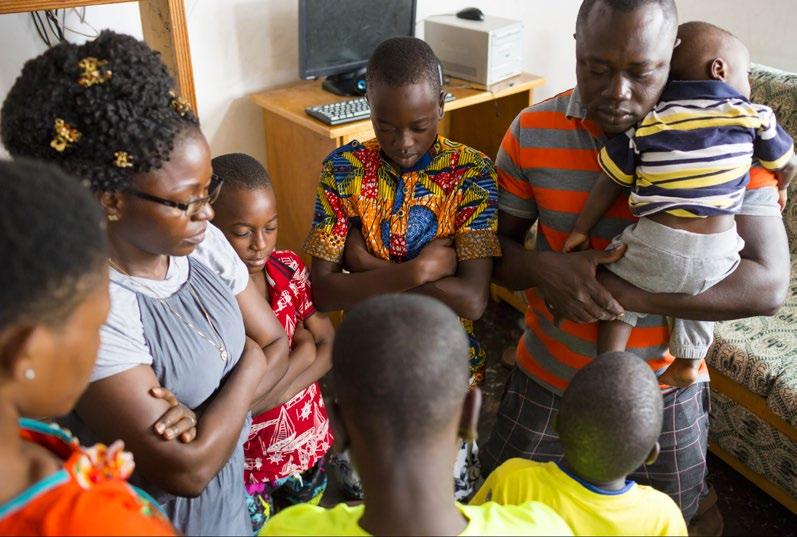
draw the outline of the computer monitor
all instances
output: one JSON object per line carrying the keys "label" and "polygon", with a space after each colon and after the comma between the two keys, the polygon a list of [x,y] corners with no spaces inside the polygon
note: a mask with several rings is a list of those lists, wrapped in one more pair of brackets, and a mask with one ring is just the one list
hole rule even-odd
{"label": "computer monitor", "polygon": [[377,2],[370,0],[299,0],[299,72],[301,78],[327,77],[323,85],[325,89],[339,95],[362,95],[365,91],[364,75],[367,62],[373,50],[384,39],[397,36],[413,36],[415,27],[416,0],[381,0]]}

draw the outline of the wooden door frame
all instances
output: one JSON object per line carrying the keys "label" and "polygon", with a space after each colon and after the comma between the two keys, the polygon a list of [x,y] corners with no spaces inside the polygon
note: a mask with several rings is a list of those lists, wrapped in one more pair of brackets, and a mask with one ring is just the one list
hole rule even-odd
{"label": "wooden door frame", "polygon": [[[165,64],[176,80],[179,92],[192,106],[195,113],[198,111],[196,101],[185,11],[183,0],[138,0],[144,39],[153,49],[159,51]],[[104,4],[129,3],[136,0],[1,0],[0,5],[0,14],[21,13],[33,11],[79,7]]]}

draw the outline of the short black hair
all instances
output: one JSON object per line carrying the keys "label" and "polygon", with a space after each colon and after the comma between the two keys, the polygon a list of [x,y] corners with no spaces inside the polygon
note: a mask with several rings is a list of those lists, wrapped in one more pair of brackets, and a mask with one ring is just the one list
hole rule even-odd
{"label": "short black hair", "polygon": [[103,216],[98,203],[91,193],[76,180],[53,167],[31,161],[0,161],[0,260],[0,330],[19,323],[54,324],[66,319],[94,287],[107,258],[106,239]]}
{"label": "short black hair", "polygon": [[688,80],[697,67],[699,71],[708,71],[706,64],[710,64],[716,57],[722,57],[727,61],[732,59],[728,54],[731,47],[738,46],[746,48],[743,42],[729,31],[710,23],[703,21],[689,21],[679,25],[677,34],[682,42],[674,49],[671,64],[670,78],[674,80]]}
{"label": "short black hair", "polygon": [[[69,173],[85,181],[96,191],[116,191],[130,184],[134,175],[160,168],[169,158],[179,134],[189,126],[197,126],[197,120],[186,103],[174,93],[175,84],[157,53],[144,43],[130,36],[104,30],[97,38],[84,44],[61,43],[26,63],[3,103],[1,128],[3,144],[12,155],[53,162]],[[62,128],[73,132],[70,140],[68,135],[58,140],[55,123],[60,120]],[[124,167],[124,152],[128,155],[129,167]]]}
{"label": "short black hair", "polygon": [[601,355],[576,373],[563,395],[557,419],[557,429],[567,462],[580,477],[596,483],[603,483],[625,477],[643,463],[658,439],[662,429],[663,403],[657,378],[647,363],[636,355],[625,352],[614,352]]}
{"label": "short black hair", "polygon": [[406,294],[388,294],[366,300],[347,313],[337,331],[333,348],[332,386],[341,404],[357,421],[357,427],[373,438],[379,438],[401,450],[446,425],[463,402],[468,389],[468,341],[458,317],[443,303],[428,297]]}
{"label": "short black hair", "polygon": [[613,10],[627,13],[632,12],[643,6],[651,4],[658,5],[662,10],[668,23],[672,26],[674,34],[678,24],[678,15],[676,6],[674,0],[583,0],[577,15],[576,26],[576,32],[577,34],[586,22],[594,6],[600,3],[604,4]]}
{"label": "short black hair", "polygon": [[212,159],[213,173],[225,181],[221,193],[228,189],[245,190],[255,190],[271,187],[271,180],[266,170],[258,160],[249,155],[242,153],[231,153],[218,156]]}
{"label": "short black hair", "polygon": [[428,81],[434,91],[439,92],[442,87],[442,69],[438,59],[429,45],[422,40],[414,37],[395,37],[384,40],[375,48],[368,62],[366,77],[366,87],[371,87],[379,84],[383,84],[394,87],[399,87]]}

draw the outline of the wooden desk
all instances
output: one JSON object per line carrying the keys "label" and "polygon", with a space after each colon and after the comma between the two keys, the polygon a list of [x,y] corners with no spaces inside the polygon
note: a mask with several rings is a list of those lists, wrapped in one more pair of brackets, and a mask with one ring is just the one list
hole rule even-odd
{"label": "wooden desk", "polygon": [[[320,81],[304,81],[289,86],[252,94],[251,99],[263,109],[267,156],[267,167],[276,191],[279,219],[279,247],[292,249],[300,253],[311,223],[315,196],[323,159],[333,150],[354,140],[365,141],[375,136],[369,119],[333,126],[327,125],[304,113],[305,107],[346,99],[322,90]],[[439,129],[442,135],[480,150],[494,159],[505,132],[518,113],[532,103],[533,90],[544,83],[544,78],[524,73],[495,85],[487,90],[471,89],[465,81],[451,79],[445,88],[457,98],[444,106],[446,112]]]}

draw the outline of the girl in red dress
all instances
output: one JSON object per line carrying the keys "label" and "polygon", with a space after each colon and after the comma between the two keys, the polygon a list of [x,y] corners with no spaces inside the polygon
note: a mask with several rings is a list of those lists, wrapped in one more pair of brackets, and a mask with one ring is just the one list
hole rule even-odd
{"label": "girl in red dress", "polygon": [[283,394],[275,407],[266,409],[254,417],[245,449],[245,484],[253,500],[250,506],[254,529],[259,529],[277,509],[298,503],[318,503],[326,488],[327,478],[324,469],[324,456],[331,447],[333,440],[318,380],[330,369],[334,329],[328,317],[315,311],[312,301],[308,272],[299,256],[291,250],[275,250],[277,238],[277,208],[274,193],[265,169],[252,156],[236,153],[213,158],[213,171],[224,182],[220,196],[214,205],[214,224],[220,228],[249,270],[250,277],[269,300],[276,316],[285,329],[291,348],[289,369],[274,392]]}

